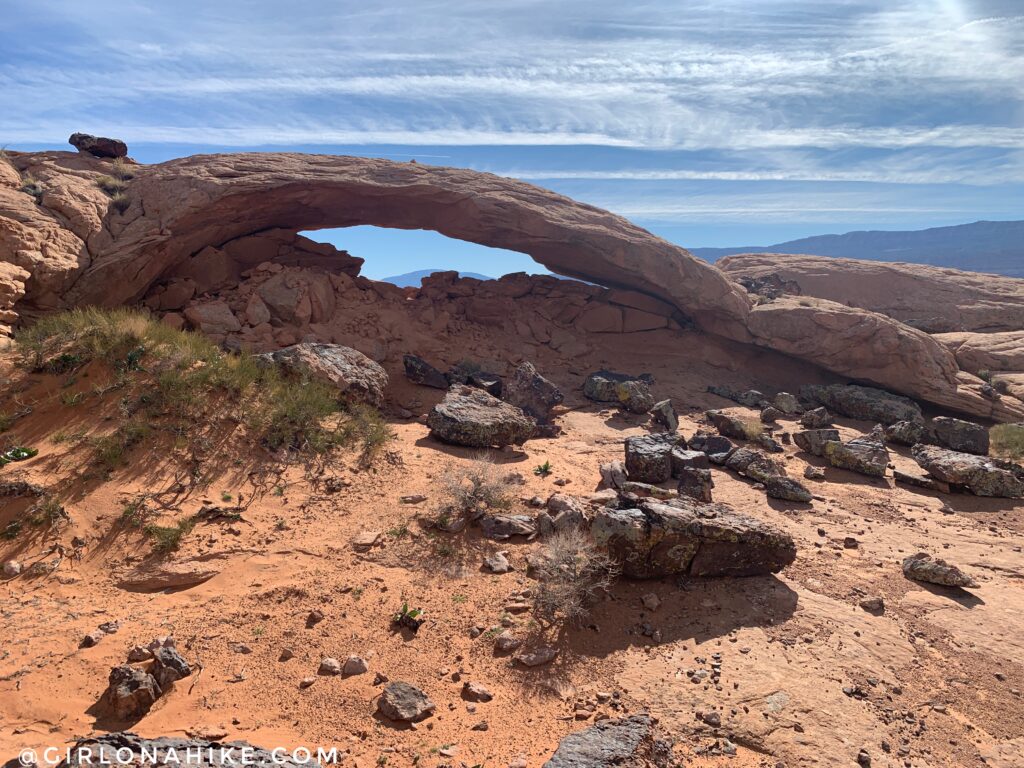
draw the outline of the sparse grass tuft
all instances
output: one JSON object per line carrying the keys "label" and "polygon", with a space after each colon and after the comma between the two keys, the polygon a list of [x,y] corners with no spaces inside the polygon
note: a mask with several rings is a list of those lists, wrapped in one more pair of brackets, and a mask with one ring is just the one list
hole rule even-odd
{"label": "sparse grass tuft", "polygon": [[137,528],[142,526],[150,513],[147,504],[147,497],[143,494],[126,501],[122,504],[122,511],[120,517],[120,521],[125,525],[132,528]]}
{"label": "sparse grass tuft", "polygon": [[127,194],[123,192],[118,192],[111,196],[111,206],[119,213],[123,214],[130,206],[131,200]]}
{"label": "sparse grass tuft", "polygon": [[619,570],[606,554],[597,548],[586,533],[575,528],[555,533],[549,538],[542,549],[538,560],[540,564],[535,570],[538,583],[535,592],[535,612],[538,619],[550,624],[560,619],[577,625],[589,616],[591,606],[600,592],[605,591],[610,587]]}
{"label": "sparse grass tuft", "polygon": [[765,429],[764,424],[758,419],[742,419],[741,422],[746,439],[753,441],[757,440],[764,433]]}
{"label": "sparse grass tuft", "polygon": [[41,183],[35,179],[30,175],[25,175],[22,179],[22,183],[20,191],[33,197],[36,203],[40,203],[45,190]]}
{"label": "sparse grass tuft", "polygon": [[148,425],[136,420],[130,420],[117,428],[113,433],[97,438],[93,442],[93,464],[106,473],[110,472],[126,463],[130,451],[150,435],[151,429]]}
{"label": "sparse grass tuft", "polygon": [[111,175],[118,180],[125,181],[132,179],[135,175],[135,168],[123,158],[114,158],[111,164]]}
{"label": "sparse grass tuft", "polygon": [[97,186],[107,194],[112,197],[124,192],[127,186],[124,180],[103,174],[96,179]]}
{"label": "sparse grass tuft", "polygon": [[1015,460],[1024,459],[1024,424],[999,424],[991,428],[990,433],[991,454]]}
{"label": "sparse grass tuft", "polygon": [[34,526],[52,528],[63,522],[70,522],[70,517],[61,502],[56,497],[47,495],[35,503],[27,512],[27,521]]}

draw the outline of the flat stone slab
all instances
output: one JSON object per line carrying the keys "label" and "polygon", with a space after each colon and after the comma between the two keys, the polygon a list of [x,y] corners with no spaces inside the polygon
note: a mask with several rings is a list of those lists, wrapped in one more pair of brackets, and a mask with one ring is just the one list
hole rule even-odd
{"label": "flat stone slab", "polygon": [[627,718],[601,721],[586,729],[569,735],[562,739],[554,755],[544,764],[544,768],[667,768],[671,763],[671,742],[659,739],[653,719],[649,715],[641,714]]}
{"label": "flat stone slab", "polygon": [[619,509],[606,508],[596,511],[591,528],[594,540],[618,562],[625,576],[633,578],[657,578],[676,575],[705,576],[750,576],[777,572],[795,560],[796,550],[792,537],[783,530],[735,511],[725,504],[701,502],[682,496],[669,502],[645,500],[635,508]]}

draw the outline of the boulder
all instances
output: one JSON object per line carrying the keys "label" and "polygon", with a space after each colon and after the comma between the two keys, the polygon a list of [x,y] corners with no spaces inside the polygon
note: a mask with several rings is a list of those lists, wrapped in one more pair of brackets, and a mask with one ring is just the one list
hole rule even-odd
{"label": "boulder", "polygon": [[802,414],[800,420],[801,425],[807,429],[820,429],[832,426],[832,416],[828,410],[823,406],[809,410]]}
{"label": "boulder", "polygon": [[162,691],[155,678],[144,670],[127,665],[120,665],[112,669],[109,675],[107,688],[103,696],[103,702],[118,720],[131,720],[139,718],[146,713],[159,697]]}
{"label": "boulder", "polygon": [[671,478],[672,472],[671,452],[680,439],[673,433],[660,433],[626,438],[625,443],[625,468],[630,480],[647,483],[661,483]]}
{"label": "boulder", "polygon": [[761,432],[760,424],[752,420],[746,420],[730,415],[718,410],[708,410],[704,414],[710,422],[718,431],[721,435],[735,439],[754,440]]}
{"label": "boulder", "polygon": [[604,370],[600,370],[589,375],[584,382],[584,395],[589,399],[600,402],[620,403],[619,384],[639,381],[648,386],[653,382],[653,378],[648,374],[643,374],[636,376]]}
{"label": "boulder", "polygon": [[442,372],[418,356],[410,354],[404,354],[403,361],[405,374],[409,381],[425,386],[445,390],[449,388],[449,382]]}
{"label": "boulder", "polygon": [[522,444],[534,434],[537,423],[518,407],[502,401],[480,389],[463,385],[453,385],[442,401],[428,413],[427,423],[433,437],[447,443],[479,448]]}
{"label": "boulder", "polygon": [[787,476],[770,476],[762,481],[765,486],[766,493],[769,497],[794,502],[807,503],[811,501],[813,497],[809,490],[798,481]]}
{"label": "boulder", "polygon": [[804,409],[800,403],[798,398],[792,394],[787,392],[780,392],[772,399],[771,404],[783,413],[789,415],[794,415],[803,413]]}
{"label": "boulder", "polygon": [[671,471],[673,477],[679,477],[681,472],[687,469],[710,469],[710,462],[706,453],[700,451],[687,449],[684,444],[677,444],[672,447],[670,455]]}
{"label": "boulder", "polygon": [[602,480],[602,485],[606,488],[621,488],[623,484],[627,481],[627,477],[623,463],[619,461],[612,461],[601,464],[599,469]]}
{"label": "boulder", "polygon": [[803,398],[820,403],[835,413],[851,418],[878,423],[888,426],[900,421],[910,421],[923,422],[923,417],[920,407],[908,398],[875,388],[857,385],[832,384],[834,385],[810,385],[801,388],[800,393]]}
{"label": "boulder", "polygon": [[655,421],[664,425],[669,432],[675,432],[678,428],[678,417],[673,406],[671,399],[667,399],[658,402],[649,410]]}
{"label": "boulder", "polygon": [[101,158],[121,158],[127,156],[127,145],[122,140],[75,132],[69,138],[69,143],[80,152],[85,153]]}
{"label": "boulder", "polygon": [[893,473],[894,479],[897,483],[925,489],[947,494],[951,492],[950,485],[927,475],[917,472],[907,472],[897,469]]}
{"label": "boulder", "polygon": [[631,578],[658,578],[677,575],[704,576],[744,576],[777,572],[794,561],[796,554],[794,542],[787,533],[766,523],[739,513],[724,504],[705,504],[683,496],[670,502],[643,501],[635,508],[618,509],[604,508],[596,511],[591,530],[595,542],[620,564],[624,575]]}
{"label": "boulder", "polygon": [[747,448],[738,448],[728,458],[725,463],[726,467],[764,485],[768,496],[779,499],[800,502],[809,502],[813,496],[801,483],[788,477],[784,465],[769,458],[759,451]]}
{"label": "boulder", "polygon": [[978,496],[1013,498],[1024,498],[1024,467],[1010,461],[958,452],[939,447],[920,444],[912,449],[912,457],[927,473],[938,480],[958,489],[965,489]]}
{"label": "boulder", "polygon": [[258,356],[264,360],[272,362],[294,373],[307,376],[337,388],[342,398],[350,402],[363,402],[378,407],[383,406],[385,389],[388,383],[387,373],[380,365],[355,349],[335,344],[305,342]]}
{"label": "boulder", "polygon": [[924,552],[909,556],[902,561],[902,568],[905,576],[913,580],[941,585],[943,586],[976,588],[978,584],[969,576],[955,566],[941,559],[934,559],[928,554]]}
{"label": "boulder", "polygon": [[654,406],[654,399],[646,382],[639,380],[631,380],[615,385],[619,404],[626,410],[632,413],[639,414],[648,413]]}
{"label": "boulder", "polygon": [[884,477],[890,460],[889,454],[882,439],[880,430],[869,435],[865,435],[846,442],[826,442],[824,450],[824,457],[832,466],[870,476]]}
{"label": "boulder", "polygon": [[521,409],[528,415],[542,423],[549,423],[551,410],[562,403],[564,399],[562,392],[549,380],[539,374],[532,363],[525,362],[517,366],[504,388],[503,400]]}
{"label": "boulder", "polygon": [[[574,497],[563,494],[553,494],[546,503],[548,520],[552,531],[561,531],[585,527],[588,522],[588,516],[583,504]],[[542,529],[541,533],[549,533]]]}
{"label": "boulder", "polygon": [[562,739],[554,755],[544,764],[544,768],[668,768],[672,763],[672,747],[671,742],[660,739],[656,730],[654,719],[645,713],[626,718],[603,720],[579,732],[570,734]]}
{"label": "boulder", "polygon": [[777,422],[778,419],[782,417],[783,412],[773,406],[768,406],[761,410],[759,417],[762,423],[769,424]]}
{"label": "boulder", "polygon": [[377,705],[379,713],[388,720],[403,722],[415,722],[427,716],[433,712],[436,706],[422,690],[408,683],[397,681],[387,685],[381,695]]}
{"label": "boulder", "polygon": [[955,451],[986,456],[989,451],[989,433],[988,429],[976,423],[949,417],[935,417],[932,422],[934,436],[939,444]]}
{"label": "boulder", "polygon": [[686,466],[680,469],[674,476],[678,477],[679,481],[677,489],[677,494],[687,496],[701,502],[710,502],[714,499],[712,495],[714,484],[710,469],[704,469]]}
{"label": "boulder", "polygon": [[703,452],[712,463],[723,464],[730,453],[735,449],[735,445],[726,437],[718,435],[710,435],[699,431],[686,443],[691,450]]}
{"label": "boulder", "polygon": [[224,335],[240,331],[242,326],[225,301],[217,300],[200,304],[193,305],[185,309],[184,316],[192,326],[205,335]]}
{"label": "boulder", "polygon": [[900,421],[886,427],[884,432],[886,441],[893,443],[909,446],[913,446],[922,441],[925,431],[924,425],[920,422],[912,421]]}
{"label": "boulder", "polygon": [[837,429],[826,428],[828,429],[812,429],[794,433],[793,438],[795,443],[802,451],[817,456],[825,456],[825,447],[828,442],[841,442],[841,436]]}
{"label": "boulder", "polygon": [[537,525],[533,518],[525,515],[499,515],[483,515],[478,522],[485,536],[494,540],[503,540],[515,535],[531,537],[537,534]]}
{"label": "boulder", "polygon": [[142,565],[129,572],[119,579],[117,586],[122,589],[134,592],[151,592],[184,590],[201,584],[218,575],[221,571],[204,561],[180,561],[156,562]]}
{"label": "boulder", "polygon": [[80,739],[67,749],[66,758],[57,768],[94,768],[98,765],[143,766],[147,765],[182,766],[189,768],[237,768],[241,765],[281,768],[308,768],[311,762],[292,759],[287,750],[276,749],[272,751],[253,746],[243,741],[226,742],[215,739],[211,735],[190,739],[170,737],[144,738],[130,732],[121,731]]}
{"label": "boulder", "polygon": [[189,664],[178,652],[174,647],[170,646],[157,647],[153,652],[153,663],[150,671],[162,691],[167,691],[172,684],[178,680],[191,675],[192,670]]}

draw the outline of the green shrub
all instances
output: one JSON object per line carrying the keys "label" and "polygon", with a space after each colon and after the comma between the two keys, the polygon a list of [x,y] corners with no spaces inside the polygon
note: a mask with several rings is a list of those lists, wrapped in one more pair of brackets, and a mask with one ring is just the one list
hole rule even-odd
{"label": "green shrub", "polygon": [[192,531],[195,525],[195,520],[192,516],[178,520],[173,526],[162,526],[154,524],[147,525],[144,530],[153,543],[153,550],[159,554],[167,554],[177,550],[180,546],[182,539]]}
{"label": "green shrub", "polygon": [[107,473],[127,463],[127,454],[151,434],[151,428],[148,424],[135,420],[130,420],[120,426],[112,433],[93,440],[94,453],[92,462]]}
{"label": "green shrub", "polygon": [[990,436],[991,454],[1017,460],[1024,458],[1024,424],[999,424],[991,428]]}
{"label": "green shrub", "polygon": [[70,517],[64,507],[56,497],[47,495],[35,503],[27,512],[27,519],[30,524],[37,526],[53,527],[62,522],[70,521]]}
{"label": "green shrub", "polygon": [[589,614],[591,605],[599,593],[610,588],[618,569],[605,553],[597,548],[587,534],[578,529],[570,529],[553,534],[541,549],[536,560],[538,564],[534,570],[538,582],[534,591],[534,607],[538,619],[550,623],[560,618],[571,623],[581,623]]}

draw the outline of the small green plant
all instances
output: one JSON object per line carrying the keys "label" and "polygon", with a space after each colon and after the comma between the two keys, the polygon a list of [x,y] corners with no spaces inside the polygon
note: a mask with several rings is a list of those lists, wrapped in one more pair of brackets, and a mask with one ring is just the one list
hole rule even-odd
{"label": "small green plant", "polygon": [[256,638],[262,637],[265,633],[265,628],[262,626],[258,626],[253,629],[253,636]]}
{"label": "small green plant", "polygon": [[461,594],[453,594],[451,598],[453,603],[458,604],[464,604],[468,602],[468,596]]}
{"label": "small green plant", "polygon": [[147,525],[144,530],[153,543],[153,550],[160,554],[167,554],[177,550],[180,546],[182,539],[193,530],[195,523],[195,517],[188,517],[178,520],[173,526],[162,526],[154,524]]}
{"label": "small green plant", "polygon": [[290,528],[287,522],[284,518],[278,517],[275,522],[274,529],[278,531],[286,531],[290,529]]}
{"label": "small green plant", "polygon": [[16,520],[8,523],[0,533],[0,538],[7,540],[13,540],[17,538],[22,529],[22,523]]}
{"label": "small green plant", "polygon": [[400,525],[392,528],[387,531],[388,535],[395,539],[400,539],[405,537],[409,532],[408,525],[404,523]]}
{"label": "small green plant", "polygon": [[281,485],[275,485],[272,491],[272,494],[277,497],[283,496],[285,491],[284,487]]}
{"label": "small green plant", "polygon": [[351,590],[351,594],[355,600],[359,600],[363,596],[364,592],[364,587],[356,587]]}
{"label": "small green plant", "polygon": [[226,491],[222,491],[221,496],[221,501],[227,503],[225,502],[230,502],[234,499],[231,493]]}
{"label": "small green plant", "polygon": [[101,469],[108,472],[127,463],[127,454],[150,434],[151,429],[147,424],[134,420],[130,420],[120,426],[112,433],[94,440],[94,450],[93,463]]}
{"label": "small green plant", "polygon": [[403,602],[401,609],[394,614],[392,621],[398,626],[407,628],[416,633],[424,621],[422,609],[414,608],[410,608],[407,602]]}
{"label": "small green plant", "polygon": [[22,461],[33,458],[39,453],[38,449],[23,447],[14,447],[0,454],[0,468],[10,463]]}
{"label": "small green plant", "polygon": [[546,460],[543,464],[539,465],[533,469],[533,473],[538,476],[542,477],[546,477],[552,473],[553,469],[550,461]]}
{"label": "small green plant", "polygon": [[978,371],[978,377],[987,383],[992,384],[993,375],[991,371],[987,369]]}
{"label": "small green plant", "polygon": [[81,366],[85,361],[82,357],[76,354],[68,353],[63,353],[47,361],[40,369],[44,372],[59,375],[71,372]]}
{"label": "small green plant", "polygon": [[1014,460],[1024,459],[1024,425],[1018,424],[999,424],[991,428],[990,433],[991,454]]}

